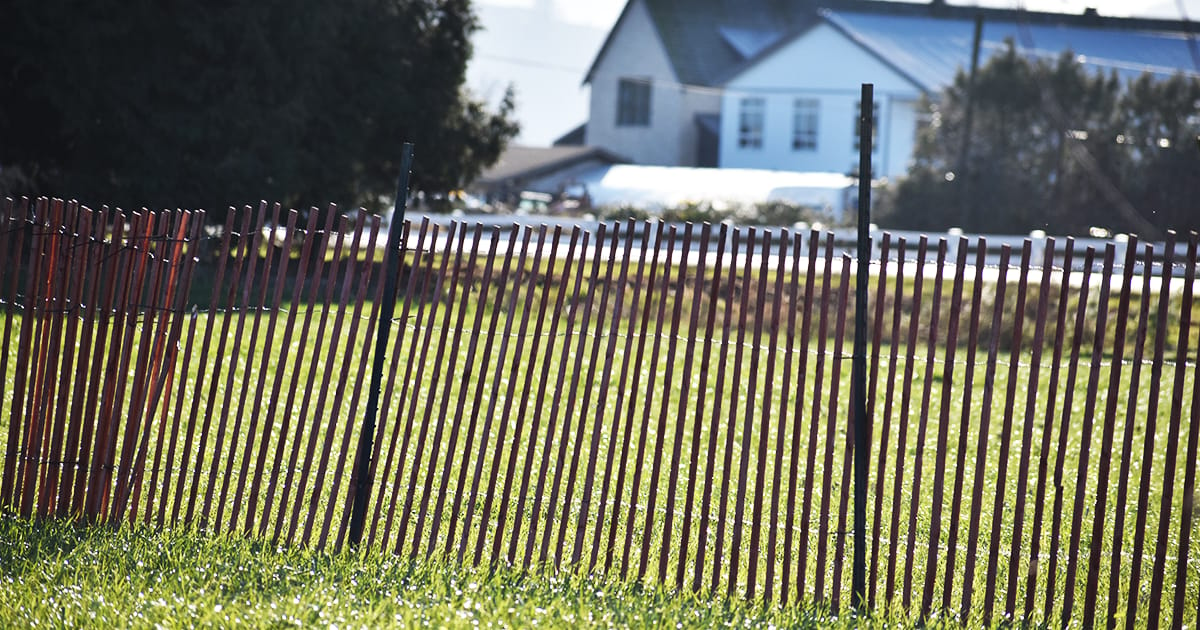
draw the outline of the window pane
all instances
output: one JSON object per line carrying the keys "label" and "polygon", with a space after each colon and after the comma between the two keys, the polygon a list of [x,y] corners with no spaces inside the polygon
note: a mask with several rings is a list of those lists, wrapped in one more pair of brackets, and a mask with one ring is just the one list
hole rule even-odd
{"label": "window pane", "polygon": [[817,145],[820,101],[816,99],[795,99],[794,104],[793,127],[793,139],[792,144],[794,150],[817,150]]}
{"label": "window pane", "polygon": [[618,85],[617,126],[649,126],[650,110],[650,81],[646,79],[620,79]]}
{"label": "window pane", "polygon": [[758,149],[763,146],[763,131],[765,107],[765,100],[761,98],[745,98],[740,101],[738,137],[738,145],[743,148]]}

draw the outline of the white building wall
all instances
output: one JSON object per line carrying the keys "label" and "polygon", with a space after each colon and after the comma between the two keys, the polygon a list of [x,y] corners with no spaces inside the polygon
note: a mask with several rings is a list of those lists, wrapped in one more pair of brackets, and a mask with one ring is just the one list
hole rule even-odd
{"label": "white building wall", "polygon": [[[849,172],[857,167],[859,153],[855,148],[857,103],[863,82],[874,82],[879,115],[875,167],[876,176],[896,176],[905,173],[915,143],[916,121],[915,105],[921,93],[918,87],[828,24],[820,24],[772,53],[728,82],[722,100],[719,163],[722,167],[809,171]],[[820,103],[817,150],[793,150],[793,103],[796,98],[817,99]],[[764,141],[761,148],[739,147],[739,115],[741,99],[755,97],[765,99]]]}
{"label": "white building wall", "polygon": [[[720,106],[720,97],[709,90],[700,91],[687,89],[680,86],[644,0],[635,0],[624,19],[620,22],[591,78],[590,111],[586,131],[586,144],[606,148],[639,164],[677,166],[692,166],[696,160],[697,134],[693,120],[697,112],[717,112]],[[650,124],[646,126],[617,126],[618,83],[621,78],[648,78],[651,82]]]}

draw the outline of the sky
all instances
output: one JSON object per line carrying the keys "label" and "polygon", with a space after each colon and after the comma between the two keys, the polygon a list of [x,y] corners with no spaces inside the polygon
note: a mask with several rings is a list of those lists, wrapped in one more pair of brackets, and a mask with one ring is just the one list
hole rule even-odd
{"label": "sky", "polygon": [[[545,147],[587,119],[588,92],[581,80],[627,0],[476,0],[475,5],[483,27],[473,40],[474,56],[467,69],[467,85],[472,91],[492,103],[498,102],[509,84],[516,90],[517,115],[522,127],[517,143]],[[1101,15],[1200,19],[1200,0],[949,0],[950,4],[996,7],[1079,14],[1087,7],[1096,8]]]}

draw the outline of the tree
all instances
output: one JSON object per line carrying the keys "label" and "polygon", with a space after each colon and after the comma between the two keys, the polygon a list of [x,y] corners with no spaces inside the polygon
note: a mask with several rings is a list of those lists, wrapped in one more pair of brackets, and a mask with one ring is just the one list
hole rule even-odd
{"label": "tree", "polygon": [[926,100],[931,123],[919,133],[913,164],[907,176],[899,182],[880,221],[899,227],[940,230],[952,226],[980,232],[1025,232],[1035,229],[1071,234],[1085,233],[1093,225],[1155,237],[1168,228],[1189,229],[1200,225],[1192,200],[1200,198],[1200,157],[1195,140],[1200,132],[1200,80],[1178,76],[1164,80],[1145,75],[1124,86],[1115,74],[1088,74],[1069,51],[1053,62],[1020,57],[1012,43],[978,70],[974,89],[974,118],[968,135],[967,112],[970,79],[963,71],[935,100]]}
{"label": "tree", "polygon": [[233,0],[210,3],[18,0],[5,10],[5,37],[0,39],[0,184],[14,192],[73,197],[90,204],[110,203],[130,207],[205,207],[211,211],[264,198],[299,206],[335,201],[368,205],[393,192],[400,144],[412,140],[417,146],[413,188],[433,192],[459,188],[498,158],[506,142],[517,133],[511,89],[494,112],[464,91],[465,67],[471,54],[470,35],[479,27],[468,0]]}

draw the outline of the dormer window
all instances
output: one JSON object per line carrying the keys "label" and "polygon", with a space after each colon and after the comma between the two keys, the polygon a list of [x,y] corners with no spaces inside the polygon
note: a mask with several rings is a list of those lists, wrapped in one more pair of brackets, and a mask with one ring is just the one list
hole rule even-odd
{"label": "dormer window", "polygon": [[617,126],[650,126],[650,94],[651,84],[650,79],[621,78],[618,83],[617,106]]}

